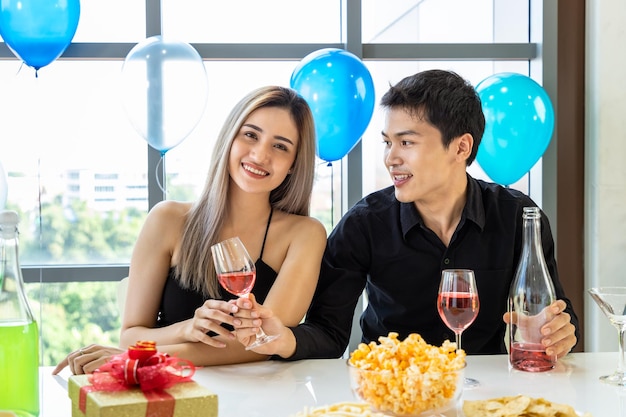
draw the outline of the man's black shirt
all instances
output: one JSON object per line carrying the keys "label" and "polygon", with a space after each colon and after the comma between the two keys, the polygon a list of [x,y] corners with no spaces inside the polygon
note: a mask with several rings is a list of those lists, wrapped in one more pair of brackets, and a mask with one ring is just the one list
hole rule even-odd
{"label": "man's black shirt", "polygon": [[[329,236],[316,292],[304,323],[292,329],[297,341],[296,353],[288,359],[339,357],[344,353],[349,340],[353,313],[359,297],[365,287],[367,307],[360,319],[364,342],[374,341],[392,331],[399,333],[401,339],[410,333],[419,333],[429,344],[440,345],[446,338],[454,342],[454,333],[446,327],[438,315],[436,301],[442,269],[461,268],[474,270],[480,302],[480,309],[476,320],[463,334],[463,348],[469,354],[506,353],[504,341],[506,326],[501,318],[507,310],[508,292],[516,270],[522,246],[522,207],[537,206],[529,197],[519,191],[475,179],[468,175],[467,200],[459,223],[447,248],[435,233],[426,227],[413,203],[400,203],[394,196],[394,186],[375,192],[355,204],[343,217]],[[554,253],[554,244],[548,220],[542,212],[542,242],[544,254],[558,299],[564,300],[578,336],[578,321],[560,283]]]}

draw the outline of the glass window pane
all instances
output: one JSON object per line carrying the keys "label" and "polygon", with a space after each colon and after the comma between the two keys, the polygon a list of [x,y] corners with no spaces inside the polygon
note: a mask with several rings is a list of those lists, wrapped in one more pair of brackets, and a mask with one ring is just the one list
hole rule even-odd
{"label": "glass window pane", "polygon": [[30,306],[41,331],[41,365],[46,366],[56,365],[70,352],[93,343],[111,346],[117,346],[119,342],[119,336],[121,325],[117,295],[118,282],[74,282],[70,283],[49,283],[45,284],[33,283],[25,284],[27,294]]}
{"label": "glass window pane", "polygon": [[72,42],[137,42],[146,36],[146,1],[112,0],[105,1],[93,0],[81,0],[79,22]]}
{"label": "glass window pane", "polygon": [[[371,72],[375,87],[377,104],[371,121],[362,139],[363,159],[363,194],[365,195],[382,188],[392,185],[391,181],[383,162],[383,155],[384,147],[380,134],[384,121],[384,116],[378,105],[381,97],[388,89],[390,84],[395,84],[403,78],[420,71],[431,69],[442,69],[455,71],[476,86],[479,82],[491,75],[502,72],[516,72],[528,75],[528,61],[515,61],[511,62],[501,61],[481,61],[477,62],[463,61],[455,61],[443,62],[433,61],[411,62],[366,61],[366,65]],[[467,170],[473,177],[490,181],[489,177],[480,167],[476,160]],[[529,180],[528,174],[510,187],[529,193]],[[530,194],[535,199],[541,196]]]}
{"label": "glass window pane", "polygon": [[0,158],[7,176],[8,193],[7,208],[18,210],[21,215],[20,231],[22,265],[53,264],[127,263],[138,231],[148,209],[147,178],[147,144],[131,127],[120,100],[118,79],[122,63],[99,61],[58,61],[42,69],[36,79],[32,68],[22,67],[15,61],[0,62],[0,87],[4,93],[0,105]]}
{"label": "glass window pane", "polygon": [[215,1],[197,0],[163,0],[162,5],[163,35],[194,43],[332,43],[341,41],[341,0],[319,0],[312,2],[307,2],[288,0],[272,0],[266,1],[248,0]]}
{"label": "glass window pane", "polygon": [[97,0],[80,0],[81,9],[79,23],[77,30],[72,42],[138,42],[146,37],[146,1],[112,0],[103,1]]}
{"label": "glass window pane", "polygon": [[105,1],[93,0],[81,0],[79,22],[72,42],[137,42],[146,37],[146,1],[112,0]]}
{"label": "glass window pane", "polygon": [[487,0],[400,0],[391,2],[379,0],[363,0],[362,5],[362,31],[363,43],[481,43],[504,42],[528,42],[529,24],[529,1]]}

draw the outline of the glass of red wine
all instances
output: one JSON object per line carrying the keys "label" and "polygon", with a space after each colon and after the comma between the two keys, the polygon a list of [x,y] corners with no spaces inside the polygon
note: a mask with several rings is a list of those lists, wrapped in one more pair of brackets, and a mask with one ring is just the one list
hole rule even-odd
{"label": "glass of red wine", "polygon": [[[448,269],[442,271],[442,275],[439,287],[437,304],[438,312],[444,323],[455,333],[456,344],[458,350],[462,349],[461,340],[462,332],[472,324],[478,315],[479,307],[479,299],[475,280],[474,271],[467,269]],[[471,388],[480,385],[477,380],[465,377],[464,388]]]}
{"label": "glass of red wine", "polygon": [[[256,271],[255,264],[241,241],[238,237],[233,237],[211,246],[211,250],[218,280],[222,287],[232,294],[240,297],[247,298],[254,285],[256,277]],[[278,335],[266,335],[260,326],[256,335],[256,341],[246,347],[246,350],[251,350],[261,345],[272,341],[279,337]]]}

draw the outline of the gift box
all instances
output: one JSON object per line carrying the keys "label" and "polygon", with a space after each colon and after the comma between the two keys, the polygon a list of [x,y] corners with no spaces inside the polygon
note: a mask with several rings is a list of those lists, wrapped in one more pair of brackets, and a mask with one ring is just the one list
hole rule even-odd
{"label": "gift box", "polygon": [[72,417],[218,417],[218,396],[191,380],[196,367],[189,361],[171,356],[157,351],[155,341],[139,341],[134,345],[129,347],[128,351],[114,356],[91,374],[70,376],[68,386],[68,394],[72,402]]}
{"label": "gift box", "polygon": [[77,375],[69,377],[68,393],[72,403],[72,417],[213,417],[218,417],[218,400],[217,395],[193,381],[178,383],[168,388],[143,391],[139,388],[133,388],[122,391],[95,391],[87,375]]}

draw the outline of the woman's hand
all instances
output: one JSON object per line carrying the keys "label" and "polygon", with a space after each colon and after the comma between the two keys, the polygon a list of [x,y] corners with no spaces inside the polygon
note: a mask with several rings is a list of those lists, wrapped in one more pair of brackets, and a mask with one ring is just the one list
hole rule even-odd
{"label": "woman's hand", "polygon": [[115,347],[92,344],[72,352],[65,357],[56,367],[52,372],[53,375],[57,374],[66,367],[69,366],[72,373],[76,375],[91,373],[98,368],[107,362],[112,356],[124,353],[125,351]]}
{"label": "woman's hand", "polygon": [[222,348],[227,345],[215,337],[212,337],[206,334],[211,331],[224,337],[234,340],[236,339],[235,335],[221,324],[228,324],[234,327],[241,324],[241,320],[232,316],[232,314],[237,313],[239,309],[234,300],[230,302],[219,300],[207,300],[202,306],[195,310],[194,317],[188,321],[184,329],[184,336],[185,341],[194,342],[201,342],[211,346]]}

